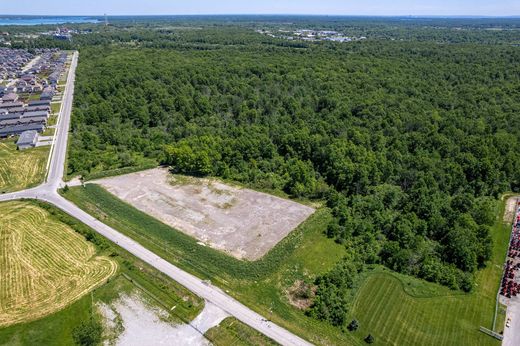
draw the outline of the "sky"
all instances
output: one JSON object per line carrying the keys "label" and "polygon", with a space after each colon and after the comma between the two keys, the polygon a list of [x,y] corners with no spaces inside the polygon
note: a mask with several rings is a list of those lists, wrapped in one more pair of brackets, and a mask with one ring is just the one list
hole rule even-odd
{"label": "sky", "polygon": [[520,16],[520,0],[387,0],[236,0],[111,0],[0,0],[0,14],[53,15],[101,15],[105,13],[109,15],[159,15],[192,14],[304,14],[327,15],[374,15],[381,16],[404,15],[434,15],[449,16],[453,15],[492,16]]}

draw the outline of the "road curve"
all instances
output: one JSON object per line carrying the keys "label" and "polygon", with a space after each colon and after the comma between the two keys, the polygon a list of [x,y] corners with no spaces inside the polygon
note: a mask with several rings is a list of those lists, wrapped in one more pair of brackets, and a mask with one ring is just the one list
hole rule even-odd
{"label": "road curve", "polygon": [[310,343],[295,335],[283,328],[269,321],[225,293],[221,290],[182,270],[158,256],[135,241],[96,219],[58,194],[57,190],[62,182],[67,147],[68,135],[72,106],[75,75],[75,70],[77,65],[78,53],[75,52],[68,77],[59,119],[58,128],[53,147],[47,181],[39,187],[18,192],[0,195],[0,202],[21,199],[37,199],[51,204],[87,225],[100,234],[179,283],[192,292],[217,306],[229,314],[277,342],[283,345],[311,345]]}

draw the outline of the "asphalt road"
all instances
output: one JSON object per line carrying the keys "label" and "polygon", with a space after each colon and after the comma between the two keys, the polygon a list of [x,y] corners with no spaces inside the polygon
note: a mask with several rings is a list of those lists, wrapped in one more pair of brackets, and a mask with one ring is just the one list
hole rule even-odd
{"label": "asphalt road", "polygon": [[504,326],[504,337],[502,342],[502,346],[516,346],[520,345],[520,300],[516,299],[510,302],[507,307],[506,317],[511,319],[509,327]]}
{"label": "asphalt road", "polygon": [[78,53],[75,52],[68,77],[58,124],[58,128],[51,152],[51,159],[46,182],[38,187],[14,193],[0,195],[0,201],[6,201],[20,199],[36,199],[50,203],[89,226],[94,230],[179,283],[195,294],[212,303],[237,319],[283,345],[311,345],[311,344],[283,328],[267,320],[262,316],[248,308],[219,289],[184,271],[163,259],[133,240],[94,218],[58,194],[57,190],[62,184],[66,154],[74,89],[75,71],[77,65]]}

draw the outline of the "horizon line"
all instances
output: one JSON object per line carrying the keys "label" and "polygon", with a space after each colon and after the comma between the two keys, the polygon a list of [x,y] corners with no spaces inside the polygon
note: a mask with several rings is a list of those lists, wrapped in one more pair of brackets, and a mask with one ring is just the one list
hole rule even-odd
{"label": "horizon line", "polygon": [[[424,18],[472,18],[476,19],[495,18],[503,18],[520,19],[520,14],[510,15],[489,15],[467,14],[446,14],[442,15],[436,14],[390,14],[386,15],[380,14],[318,14],[296,13],[212,13],[204,13],[202,14],[188,13],[182,14],[106,14],[106,17],[163,17],[186,16],[297,16],[320,17],[370,17],[393,18],[407,17]],[[0,13],[0,16],[41,17],[104,17],[105,14],[5,14]]]}

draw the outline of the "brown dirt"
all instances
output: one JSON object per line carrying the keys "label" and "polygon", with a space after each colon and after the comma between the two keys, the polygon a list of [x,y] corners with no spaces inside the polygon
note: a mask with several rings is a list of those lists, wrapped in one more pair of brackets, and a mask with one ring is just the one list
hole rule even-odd
{"label": "brown dirt", "polygon": [[287,297],[291,305],[301,310],[305,310],[311,307],[316,291],[316,287],[308,284],[301,280],[297,280],[287,291]]}
{"label": "brown dirt", "polygon": [[516,197],[510,197],[506,202],[506,206],[503,221],[508,223],[512,222],[514,216],[516,211],[519,197],[515,196]]}

